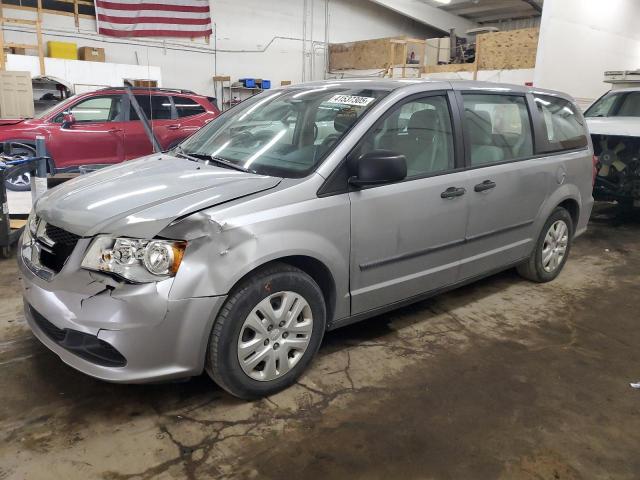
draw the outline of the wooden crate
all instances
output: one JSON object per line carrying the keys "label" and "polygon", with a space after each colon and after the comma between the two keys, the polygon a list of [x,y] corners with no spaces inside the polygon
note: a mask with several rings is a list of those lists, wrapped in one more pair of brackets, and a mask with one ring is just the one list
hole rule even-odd
{"label": "wooden crate", "polygon": [[539,32],[539,28],[529,28],[502,32],[495,32],[478,35],[476,46],[476,62],[464,64],[427,65],[423,68],[425,73],[477,72],[479,70],[505,70],[526,69],[535,68]]}
{"label": "wooden crate", "polygon": [[385,69],[393,65],[401,66],[406,64],[407,58],[413,50],[416,63],[411,65],[423,65],[425,58],[425,40],[399,36],[336,44],[329,45],[329,67],[330,71],[341,70],[354,70]]}

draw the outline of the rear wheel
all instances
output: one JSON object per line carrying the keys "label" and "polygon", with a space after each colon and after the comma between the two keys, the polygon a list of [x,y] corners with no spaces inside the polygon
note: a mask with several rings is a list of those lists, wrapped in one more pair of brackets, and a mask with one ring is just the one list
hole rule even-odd
{"label": "rear wheel", "polygon": [[235,396],[246,399],[251,399],[271,395],[293,384],[309,364],[319,348],[326,327],[326,309],[321,290],[311,277],[297,268],[284,264],[275,264],[258,272],[239,285],[230,295],[215,321],[209,344],[207,363],[207,371],[216,383]]}
{"label": "rear wheel", "polygon": [[570,251],[573,234],[573,222],[571,216],[567,210],[558,206],[552,213],[543,227],[533,252],[527,261],[517,267],[520,275],[529,280],[542,283],[550,281],[556,278],[564,266]]}

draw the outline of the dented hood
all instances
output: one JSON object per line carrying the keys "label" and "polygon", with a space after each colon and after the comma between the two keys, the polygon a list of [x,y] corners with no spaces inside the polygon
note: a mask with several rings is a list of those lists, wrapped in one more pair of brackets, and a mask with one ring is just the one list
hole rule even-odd
{"label": "dented hood", "polygon": [[0,119],[0,126],[7,125],[13,125],[24,122],[26,120],[22,119]]}
{"label": "dented hood", "polygon": [[586,119],[590,134],[625,136],[640,137],[640,118],[636,117],[587,117]]}
{"label": "dented hood", "polygon": [[61,228],[81,236],[92,236],[99,233],[138,236],[154,235],[175,219],[205,208],[275,187],[280,182],[280,178],[264,176],[208,165],[164,154],[157,154],[107,168],[88,175],[82,175],[47,192],[37,202],[36,211],[43,219]]}

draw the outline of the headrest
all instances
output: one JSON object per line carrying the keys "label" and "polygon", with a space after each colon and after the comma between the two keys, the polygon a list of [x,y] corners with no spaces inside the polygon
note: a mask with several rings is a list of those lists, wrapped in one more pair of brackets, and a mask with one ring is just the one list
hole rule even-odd
{"label": "headrest", "polygon": [[471,143],[475,145],[493,145],[493,131],[491,115],[486,111],[474,111],[466,109],[465,112],[465,119],[468,131],[471,139]]}
{"label": "headrest", "polygon": [[436,111],[431,109],[425,109],[413,113],[410,118],[408,124],[408,129],[410,133],[415,135],[428,134],[433,135],[438,129],[438,116]]}
{"label": "headrest", "polygon": [[339,111],[334,119],[334,128],[337,132],[341,133],[347,130],[357,119],[357,114],[355,110],[351,109],[347,109]]}

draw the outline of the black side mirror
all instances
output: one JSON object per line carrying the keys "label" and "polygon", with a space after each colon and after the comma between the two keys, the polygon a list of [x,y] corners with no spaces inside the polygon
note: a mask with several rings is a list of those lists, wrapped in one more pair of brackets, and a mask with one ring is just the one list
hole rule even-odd
{"label": "black side mirror", "polygon": [[349,178],[349,183],[355,186],[364,186],[395,182],[405,179],[407,175],[406,157],[399,153],[387,150],[376,150],[361,155],[356,161],[356,175]]}
{"label": "black side mirror", "polygon": [[68,129],[74,124],[75,124],[76,120],[73,114],[67,112],[63,114],[63,120],[61,126],[62,129]]}

